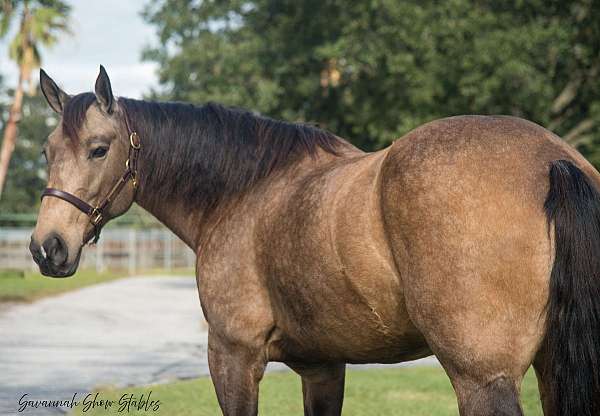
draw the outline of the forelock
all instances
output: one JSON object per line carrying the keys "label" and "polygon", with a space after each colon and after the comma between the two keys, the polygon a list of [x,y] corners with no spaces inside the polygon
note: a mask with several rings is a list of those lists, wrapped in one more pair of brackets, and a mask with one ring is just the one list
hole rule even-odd
{"label": "forelock", "polygon": [[71,98],[65,105],[62,115],[62,129],[63,135],[69,137],[70,140],[74,142],[79,142],[79,138],[78,133],[82,127],[85,120],[87,111],[92,104],[96,101],[95,95],[90,92],[79,94]]}

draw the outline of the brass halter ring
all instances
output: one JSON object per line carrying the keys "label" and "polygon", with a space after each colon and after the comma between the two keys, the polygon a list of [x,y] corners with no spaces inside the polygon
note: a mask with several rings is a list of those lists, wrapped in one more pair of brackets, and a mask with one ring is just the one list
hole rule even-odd
{"label": "brass halter ring", "polygon": [[129,136],[130,144],[132,148],[136,150],[140,149],[141,145],[141,141],[137,133],[138,132],[133,131]]}

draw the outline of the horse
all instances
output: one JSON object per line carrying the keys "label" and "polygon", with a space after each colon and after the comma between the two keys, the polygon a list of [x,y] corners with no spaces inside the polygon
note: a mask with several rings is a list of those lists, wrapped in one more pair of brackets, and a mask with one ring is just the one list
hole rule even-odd
{"label": "horse", "polygon": [[518,392],[525,372],[534,366],[545,416],[600,415],[600,175],[578,152],[548,130],[527,120],[506,116],[457,116],[433,121],[415,129],[385,149],[367,154],[338,136],[311,125],[278,121],[241,109],[210,103],[202,105],[137,100],[114,96],[109,78],[102,65],[93,91],[69,96],[41,69],[40,87],[50,107],[60,115],[60,122],[43,145],[48,167],[48,187],[44,192],[30,246],[31,255],[45,276],[66,277],[76,273],[83,245],[97,238],[106,222],[126,212],[134,202],[155,216],[197,253],[197,285],[202,310],[208,324],[208,365],[218,400],[224,416],[257,415],[259,382],[269,361],[284,362],[301,377],[305,415],[341,415],[346,363],[396,363],[435,355],[452,382],[461,415],[523,415]]}

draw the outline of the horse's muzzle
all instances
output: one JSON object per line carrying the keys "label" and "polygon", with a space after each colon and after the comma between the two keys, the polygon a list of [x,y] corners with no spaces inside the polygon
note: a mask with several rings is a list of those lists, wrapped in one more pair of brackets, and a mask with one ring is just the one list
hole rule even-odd
{"label": "horse's muzzle", "polygon": [[41,245],[32,238],[29,247],[31,253],[34,261],[38,264],[41,273],[46,276],[55,277],[68,277],[73,275],[77,269],[79,261],[79,253],[76,261],[70,264],[68,261],[68,247],[62,238],[57,234],[51,234]]}

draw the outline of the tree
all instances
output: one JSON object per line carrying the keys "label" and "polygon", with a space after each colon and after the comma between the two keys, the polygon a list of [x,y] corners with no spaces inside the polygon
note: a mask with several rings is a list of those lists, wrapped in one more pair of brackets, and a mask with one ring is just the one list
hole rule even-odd
{"label": "tree", "polygon": [[12,154],[14,150],[17,137],[17,126],[21,119],[21,111],[23,103],[24,89],[27,83],[32,92],[35,85],[31,82],[31,71],[40,66],[40,46],[50,47],[55,44],[60,34],[68,32],[67,20],[70,12],[70,6],[59,0],[0,0],[0,5],[2,13],[0,17],[0,38],[7,36],[11,24],[14,19],[18,19],[18,29],[10,43],[9,54],[19,67],[19,75],[3,136],[2,146],[0,150],[0,198],[1,198]]}
{"label": "tree", "polygon": [[436,118],[464,113],[509,114],[524,117],[548,127],[582,150],[593,162],[600,163],[600,141],[594,140],[600,131],[600,3],[593,0],[560,1],[555,0],[509,1],[488,0],[416,1],[375,0],[356,2],[337,0],[261,0],[239,1],[154,0],[144,11],[145,20],[157,27],[161,44],[146,51],[145,58],[159,63],[160,87],[152,93],[157,97],[198,102],[213,100],[254,109],[271,116],[292,120],[315,122],[369,150],[380,148],[420,124]]}
{"label": "tree", "polygon": [[51,110],[42,96],[38,94],[33,96],[25,96],[22,105],[23,121],[19,127],[19,139],[16,144],[11,160],[10,167],[11,174],[7,177],[3,197],[0,201],[0,213],[29,213],[34,212],[39,202],[40,195],[46,183],[46,165],[45,160],[41,153],[42,145],[58,121],[55,112]]}

